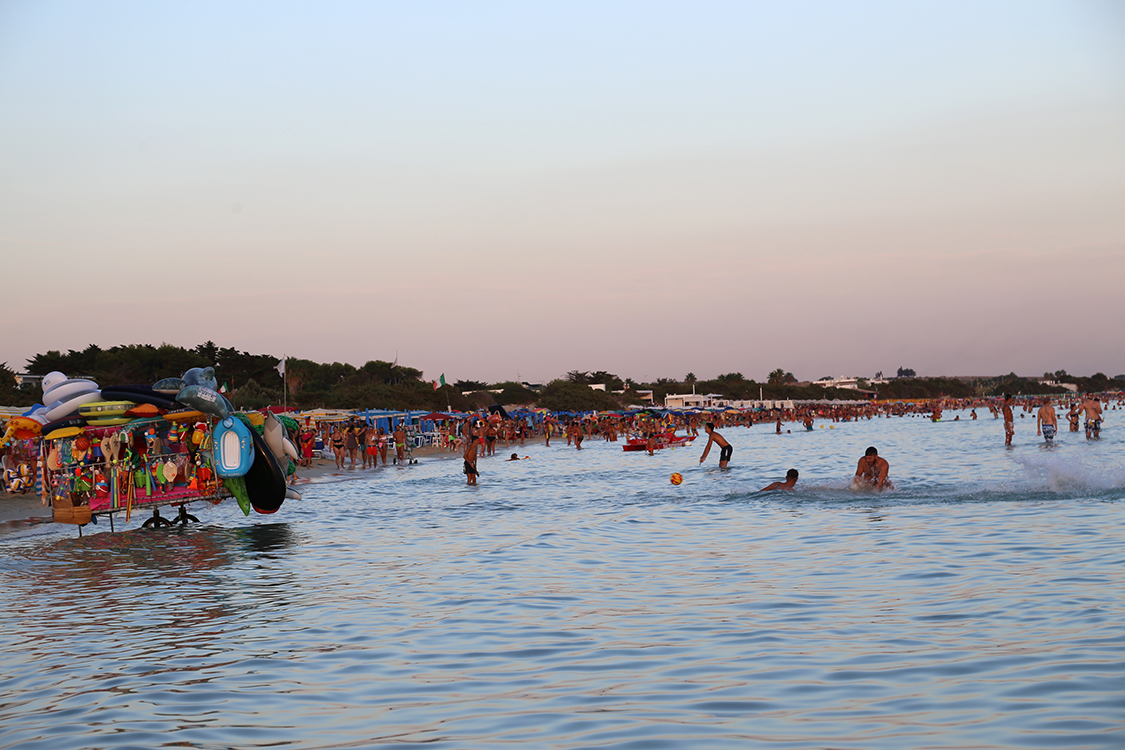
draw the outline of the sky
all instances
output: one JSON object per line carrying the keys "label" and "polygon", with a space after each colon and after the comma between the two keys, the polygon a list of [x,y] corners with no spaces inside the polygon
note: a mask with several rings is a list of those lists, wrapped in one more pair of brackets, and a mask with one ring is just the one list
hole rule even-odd
{"label": "sky", "polygon": [[139,343],[219,346],[325,362],[393,361],[453,380],[546,382],[574,370],[604,370],[639,381],[740,372],[758,380],[779,366],[803,380],[913,369],[920,375],[1125,374],[1125,23],[1125,4],[1113,0],[950,2],[183,2],[0,0],[0,274],[4,307],[0,359],[17,371],[37,352]]}

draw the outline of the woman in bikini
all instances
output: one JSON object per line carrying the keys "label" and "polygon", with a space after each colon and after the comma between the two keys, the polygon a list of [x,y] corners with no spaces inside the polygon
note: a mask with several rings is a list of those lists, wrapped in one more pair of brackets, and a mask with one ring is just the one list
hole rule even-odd
{"label": "woman in bikini", "polygon": [[333,428],[331,435],[331,445],[335,456],[337,469],[344,469],[344,462],[345,440],[339,428]]}

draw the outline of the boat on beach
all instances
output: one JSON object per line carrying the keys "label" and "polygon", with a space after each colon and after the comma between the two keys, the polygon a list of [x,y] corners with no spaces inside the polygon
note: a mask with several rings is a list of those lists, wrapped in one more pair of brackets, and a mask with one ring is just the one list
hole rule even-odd
{"label": "boat on beach", "polygon": [[[678,436],[673,432],[667,432],[656,435],[653,446],[654,450],[687,445],[694,441],[695,436],[689,435]],[[648,438],[637,436],[629,436],[623,446],[624,452],[648,451]]]}

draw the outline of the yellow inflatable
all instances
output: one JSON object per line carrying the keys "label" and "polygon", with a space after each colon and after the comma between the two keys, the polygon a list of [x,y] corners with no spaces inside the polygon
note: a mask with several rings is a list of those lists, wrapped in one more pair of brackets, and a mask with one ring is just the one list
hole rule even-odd
{"label": "yellow inflatable", "polygon": [[0,439],[0,448],[4,447],[13,439],[29,439],[39,436],[42,425],[38,422],[26,417],[14,417],[8,422],[6,431]]}

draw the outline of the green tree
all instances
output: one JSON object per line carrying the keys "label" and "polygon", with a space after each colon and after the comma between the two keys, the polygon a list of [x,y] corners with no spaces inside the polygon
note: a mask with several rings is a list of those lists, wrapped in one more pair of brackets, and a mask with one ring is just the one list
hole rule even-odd
{"label": "green tree", "polygon": [[509,381],[493,385],[494,390],[496,388],[502,389],[500,393],[494,395],[495,402],[502,405],[527,405],[535,403],[538,395],[520,383]]}
{"label": "green tree", "polygon": [[585,385],[559,379],[551,382],[538,394],[537,405],[555,411],[578,411],[607,410],[620,408],[618,402],[608,393],[598,390],[594,390]]}
{"label": "green tree", "polygon": [[779,368],[769,373],[767,382],[771,385],[783,385],[796,383],[798,381],[793,374],[782,369]]}
{"label": "green tree", "polygon": [[0,405],[9,406],[30,406],[35,403],[40,394],[40,389],[36,387],[29,387],[25,388],[18,386],[15,377],[16,373],[7,367],[7,363],[0,363]]}

